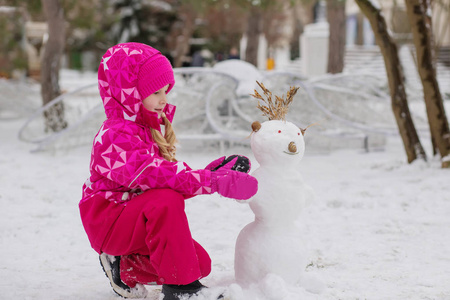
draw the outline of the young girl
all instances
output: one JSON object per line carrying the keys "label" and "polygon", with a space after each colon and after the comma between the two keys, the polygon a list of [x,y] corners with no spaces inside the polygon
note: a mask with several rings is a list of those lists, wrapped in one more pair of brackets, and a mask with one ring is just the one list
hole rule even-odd
{"label": "young girl", "polygon": [[236,199],[248,199],[257,192],[257,180],[249,175],[250,164],[247,158],[239,156],[223,157],[212,162],[205,169],[193,170],[186,164],[175,159],[175,136],[171,124],[176,107],[167,103],[167,95],[175,83],[173,71],[169,61],[157,50],[147,45],[136,43],[124,43],[112,47],[103,55],[98,72],[98,84],[107,117],[94,139],[90,166],[90,177],[83,186],[83,196],[79,206],[83,224],[93,249],[100,254],[100,261],[114,291],[121,296],[128,298],[145,297],[147,292],[143,284],[162,284],[163,300],[186,299],[204,287],[198,280],[211,272],[211,261],[206,251],[192,238],[184,208],[185,199],[201,194],[219,193],[223,196]]}

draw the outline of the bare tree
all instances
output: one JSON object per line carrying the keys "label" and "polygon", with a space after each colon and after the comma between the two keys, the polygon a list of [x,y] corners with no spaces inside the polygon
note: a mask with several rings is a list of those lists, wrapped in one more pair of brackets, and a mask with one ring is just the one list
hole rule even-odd
{"label": "bare tree", "polygon": [[269,35],[274,36],[269,33],[269,28],[272,26],[276,26],[273,21],[274,13],[279,12],[284,5],[285,1],[277,0],[266,0],[254,1],[248,0],[244,1],[238,0],[233,0],[244,7],[249,11],[247,27],[245,33],[247,37],[247,45],[246,49],[245,60],[253,65],[257,66],[257,57],[259,45],[259,36],[263,33],[270,39]]}
{"label": "bare tree", "polygon": [[343,72],[344,64],[345,47],[346,39],[346,19],[345,8],[346,0],[327,0],[327,18],[329,25],[330,30],[329,41],[328,61],[327,72],[334,74]]}
{"label": "bare tree", "polygon": [[[48,29],[48,39],[46,43],[42,60],[41,73],[41,94],[44,105],[60,95],[61,93],[59,83],[59,78],[60,62],[64,49],[65,42],[64,13],[63,9],[59,0],[41,0],[42,2],[43,9],[47,17]],[[48,109],[44,114],[46,122],[46,130],[50,130],[55,132],[60,131],[68,126],[64,118],[64,109],[62,101]]]}
{"label": "bare tree", "polygon": [[178,19],[172,26],[171,31],[167,40],[167,44],[169,49],[171,49],[171,55],[173,58],[173,63],[174,67],[180,67],[183,65],[184,59],[189,53],[190,49],[190,41],[194,33],[195,29],[195,20],[199,14],[199,8],[195,9],[195,7],[188,4],[181,4],[177,7],[178,13]]}
{"label": "bare tree", "polygon": [[389,85],[391,98],[391,103],[393,111],[405,149],[408,163],[410,163],[418,158],[426,160],[426,154],[421,144],[410,113],[405,90],[403,69],[399,59],[397,47],[389,33],[385,20],[379,8],[374,6],[373,1],[369,0],[355,0],[355,1],[369,21],[375,36],[375,40],[379,47],[383,56],[385,64]]}
{"label": "bare tree", "polygon": [[442,22],[442,20],[449,19],[450,15],[450,1],[446,0],[432,0],[431,3],[433,14],[433,18],[435,18],[435,24],[438,26],[434,26],[433,30],[434,34],[437,38],[435,40],[435,45],[436,50],[440,49],[442,41],[444,41],[447,34],[450,29],[450,22]]}
{"label": "bare tree", "polygon": [[257,66],[257,56],[259,44],[259,37],[263,31],[262,24],[262,8],[257,5],[252,5],[250,8],[250,13],[248,19],[248,23],[246,31],[247,39],[247,44],[245,57],[246,61],[256,66]]}
{"label": "bare tree", "polygon": [[407,12],[410,23],[417,55],[417,64],[420,77],[422,82],[427,115],[434,149],[438,150],[442,158],[448,157],[442,160],[442,168],[450,168],[450,133],[448,121],[446,115],[442,97],[436,75],[436,70],[433,43],[433,38],[431,28],[431,16],[427,15],[427,11],[430,7],[429,1],[425,0],[407,0],[406,3]]}
{"label": "bare tree", "polygon": [[210,50],[219,52],[228,53],[231,48],[235,47],[239,47],[240,43],[247,21],[246,16],[247,12],[243,8],[236,5],[217,3],[217,5],[209,7],[204,16],[206,23],[206,25],[203,35],[209,39],[209,44]]}

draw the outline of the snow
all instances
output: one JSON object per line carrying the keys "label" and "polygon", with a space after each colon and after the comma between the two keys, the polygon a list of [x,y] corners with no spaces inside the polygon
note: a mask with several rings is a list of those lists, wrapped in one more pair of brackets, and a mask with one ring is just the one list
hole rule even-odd
{"label": "snow", "polygon": [[18,9],[16,7],[12,6],[0,6],[0,13],[9,13],[14,12]]}
{"label": "snow", "polygon": [[[226,288],[232,300],[335,299],[450,299],[450,217],[450,171],[441,169],[439,159],[433,159],[428,163],[418,161],[408,166],[400,138],[390,136],[384,151],[366,153],[359,149],[337,150],[326,155],[308,152],[308,144],[299,168],[304,180],[316,192],[316,201],[302,211],[301,229],[309,250],[307,273],[318,277],[327,286],[321,294],[310,293],[299,287],[290,286],[273,274],[246,290],[235,283],[233,262],[236,238],[243,227],[253,220],[254,216],[248,205],[215,195],[206,195],[187,200],[186,210],[190,223],[193,237],[207,249],[213,261],[213,272],[201,282],[217,289]],[[2,206],[0,221],[1,258],[0,286],[2,299],[66,300],[75,299],[120,299],[113,292],[99,265],[98,256],[91,248],[80,221],[78,207],[82,185],[88,177],[90,147],[81,147],[66,151],[31,153],[32,145],[18,141],[17,132],[26,119],[0,120],[0,202]],[[224,153],[214,150],[196,151],[180,148],[178,158],[194,168],[201,168],[217,157],[237,153],[246,155],[251,159],[254,171],[259,166],[249,148],[231,148]],[[150,300],[158,299],[158,291],[150,291]],[[428,153],[432,153],[428,141],[423,140]],[[197,299],[208,300],[204,295]]]}
{"label": "snow", "polygon": [[263,77],[262,73],[253,65],[245,61],[241,60],[233,60],[226,60],[219,62],[214,65],[213,70],[224,73],[233,77],[239,80],[238,86],[236,90],[237,95],[242,96],[246,96],[253,93],[256,87],[256,81],[260,81]]}
{"label": "snow", "polygon": [[381,8],[381,6],[378,0],[370,0],[368,1],[375,9],[380,10]]}

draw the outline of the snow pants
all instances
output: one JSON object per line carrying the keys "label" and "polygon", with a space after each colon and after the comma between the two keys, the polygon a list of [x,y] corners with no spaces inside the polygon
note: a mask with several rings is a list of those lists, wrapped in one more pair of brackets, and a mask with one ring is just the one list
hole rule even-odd
{"label": "snow pants", "polygon": [[[209,256],[202,246],[192,239],[185,211],[184,196],[170,189],[152,189],[134,198],[124,205],[93,197],[85,202],[93,201],[93,203],[84,203],[79,206],[84,226],[93,246],[96,251],[120,257],[121,280],[132,288],[136,283],[149,284],[187,284],[207,276],[211,270],[211,261]],[[93,242],[98,240],[103,239],[101,249],[95,249]],[[93,215],[97,219],[95,226],[88,224]],[[115,214],[114,221],[100,222],[104,220],[110,220]],[[83,219],[83,216],[91,215]],[[105,237],[101,238],[102,232]]]}

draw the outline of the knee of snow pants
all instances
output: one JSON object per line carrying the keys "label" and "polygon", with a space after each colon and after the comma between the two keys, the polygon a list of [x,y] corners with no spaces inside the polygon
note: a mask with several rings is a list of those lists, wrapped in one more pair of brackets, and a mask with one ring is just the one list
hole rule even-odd
{"label": "knee of snow pants", "polygon": [[95,196],[80,203],[79,207],[81,219],[89,240],[93,249],[100,254],[103,243],[109,231],[124,208],[124,206],[113,202],[99,196]]}
{"label": "knee of snow pants", "polygon": [[[151,282],[171,284],[187,284],[208,275],[211,270],[211,261],[208,254],[198,243],[193,240],[186,215],[184,199],[182,195],[170,189],[152,189],[134,198],[128,202],[113,225],[103,244],[101,251],[113,255],[122,255],[121,268],[123,272],[124,278],[130,278],[129,285],[133,286],[132,280],[146,284]],[[136,254],[147,256],[148,258],[132,256]]]}

